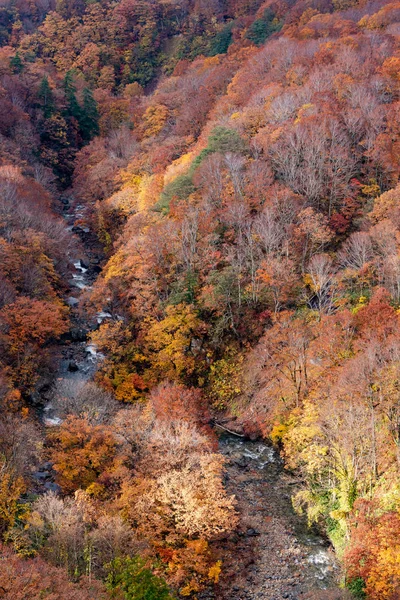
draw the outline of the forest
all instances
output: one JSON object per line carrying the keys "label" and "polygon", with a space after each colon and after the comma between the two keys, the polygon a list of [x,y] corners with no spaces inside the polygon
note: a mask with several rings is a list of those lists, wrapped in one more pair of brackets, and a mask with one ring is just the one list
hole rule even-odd
{"label": "forest", "polygon": [[[375,0],[0,0],[0,598],[7,600],[214,600],[342,599],[399,600],[400,587],[400,2]],[[302,540],[290,540],[290,548],[271,548],[276,531],[289,530],[295,523],[318,536],[332,560],[328,585],[312,580]],[[249,449],[270,453],[271,465],[250,463]],[[245,456],[226,455],[234,438]],[[284,514],[272,506],[278,496],[287,497]],[[272,470],[280,483],[273,491]]]}

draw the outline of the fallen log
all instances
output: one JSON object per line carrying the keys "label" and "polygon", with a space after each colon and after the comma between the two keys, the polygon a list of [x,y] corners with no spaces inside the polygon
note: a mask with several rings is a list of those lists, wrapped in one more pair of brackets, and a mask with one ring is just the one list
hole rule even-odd
{"label": "fallen log", "polygon": [[238,437],[245,438],[243,437],[247,437],[243,434],[241,434],[232,430],[231,430],[215,421],[214,420],[214,425],[227,432]]}

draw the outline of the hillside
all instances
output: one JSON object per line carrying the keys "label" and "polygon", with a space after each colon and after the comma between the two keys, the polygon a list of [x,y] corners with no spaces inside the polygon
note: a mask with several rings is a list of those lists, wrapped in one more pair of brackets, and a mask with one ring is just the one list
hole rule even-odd
{"label": "hillside", "polygon": [[[38,598],[293,598],[359,598],[396,600],[400,594],[400,335],[400,3],[341,0],[256,1],[64,0],[3,0],[0,8],[0,520],[5,568],[0,584],[6,598]],[[321,543],[329,565],[319,584],[314,576],[311,546]],[[260,465],[253,446],[274,457]],[[231,450],[237,433],[245,446]]]}

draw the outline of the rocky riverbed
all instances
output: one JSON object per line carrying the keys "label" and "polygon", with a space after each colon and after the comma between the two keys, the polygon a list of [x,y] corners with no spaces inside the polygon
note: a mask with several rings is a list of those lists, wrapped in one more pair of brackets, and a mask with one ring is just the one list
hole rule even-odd
{"label": "rocky riverbed", "polygon": [[[285,469],[275,449],[260,441],[254,441],[223,433],[220,438],[220,451],[227,459],[225,484],[229,493],[235,495],[240,519],[238,530],[227,540],[222,543],[220,549],[223,560],[223,572],[220,583],[214,591],[209,590],[200,595],[205,600],[342,600],[349,597],[339,587],[340,570],[328,541],[318,532],[309,530],[304,520],[294,513],[290,499],[298,483]],[[69,257],[69,290],[67,300],[71,310],[71,328],[60,344],[61,359],[53,382],[67,382],[70,387],[91,379],[102,357],[88,340],[88,332],[112,316],[104,312],[90,318],[81,310],[82,298],[90,288],[100,271],[100,255],[96,238],[85,223],[85,209],[79,204],[64,200],[63,205],[66,225],[79,239],[76,248]],[[41,395],[39,410],[40,419],[45,427],[57,426],[61,421],[53,402],[54,387],[48,387]],[[51,463],[45,462],[33,475],[36,492],[43,493],[50,490],[59,492]]]}
{"label": "rocky riverbed", "polygon": [[[71,231],[76,241],[66,251],[68,263],[65,279],[69,283],[65,299],[70,308],[70,329],[60,340],[57,347],[59,359],[54,361],[55,371],[49,375],[35,393],[33,400],[40,422],[44,427],[49,428],[59,425],[61,420],[55,399],[55,390],[65,384],[70,392],[92,379],[99,362],[104,358],[89,340],[89,333],[96,328],[106,319],[112,316],[103,312],[89,316],[82,307],[83,299],[90,290],[100,271],[102,252],[96,235],[85,223],[88,209],[71,198],[64,197],[61,202],[63,215],[66,223],[66,228]],[[52,491],[59,492],[60,488],[55,482],[55,475],[51,463],[45,462],[37,467],[32,475],[34,492],[41,493]]]}
{"label": "rocky riverbed", "polygon": [[235,494],[241,519],[239,529],[221,548],[225,556],[223,574],[217,593],[214,597],[223,600],[342,600],[349,597],[339,586],[340,570],[329,542],[316,531],[308,529],[306,521],[294,513],[291,502],[291,497],[297,484],[296,479],[284,470],[280,457],[273,448],[260,441],[253,441],[226,434],[220,437],[220,451],[227,459],[226,485],[229,493]]}

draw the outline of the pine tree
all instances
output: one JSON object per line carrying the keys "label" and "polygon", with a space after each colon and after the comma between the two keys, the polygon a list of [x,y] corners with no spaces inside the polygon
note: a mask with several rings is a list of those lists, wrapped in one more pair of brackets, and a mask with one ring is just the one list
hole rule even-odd
{"label": "pine tree", "polygon": [[41,102],[41,105],[43,109],[43,114],[45,119],[50,118],[54,112],[55,106],[53,93],[48,80],[47,76],[44,76],[41,82],[39,89],[38,96]]}
{"label": "pine tree", "polygon": [[73,73],[71,70],[66,73],[63,84],[64,88],[65,96],[67,104],[67,108],[66,112],[68,117],[74,117],[79,122],[82,116],[81,108],[77,100],[76,95],[76,86],[75,86]]}
{"label": "pine tree", "polygon": [[17,52],[14,56],[10,58],[10,66],[13,72],[16,73],[21,73],[23,70],[24,66],[21,58],[19,54],[19,52]]}
{"label": "pine tree", "polygon": [[92,91],[88,88],[83,89],[83,107],[81,113],[80,126],[82,137],[85,141],[89,141],[94,136],[99,133],[99,115],[96,101],[93,96]]}

